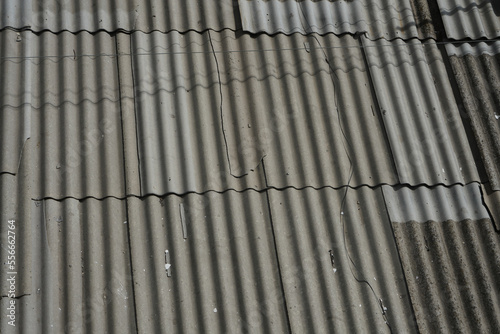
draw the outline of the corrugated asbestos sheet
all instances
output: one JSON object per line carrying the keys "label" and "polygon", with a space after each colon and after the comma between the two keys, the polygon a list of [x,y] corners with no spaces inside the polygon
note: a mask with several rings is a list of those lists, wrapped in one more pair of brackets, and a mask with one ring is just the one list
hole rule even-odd
{"label": "corrugated asbestos sheet", "polygon": [[242,192],[229,191],[222,194],[211,192],[202,195],[192,194],[181,197],[174,195],[161,198],[150,196],[144,199],[130,198],[128,204],[134,284],[136,294],[138,331],[142,333],[164,332],[175,333],[205,333],[288,332],[287,315],[280,279],[266,194],[250,190]]}
{"label": "corrugated asbestos sheet", "polygon": [[461,44],[447,45],[446,47],[462,99],[467,117],[471,125],[492,190],[500,190],[500,41],[495,43]]}
{"label": "corrugated asbestos sheet", "polygon": [[292,189],[269,191],[269,201],[283,285],[292,332],[297,333],[344,333],[389,332],[387,322],[394,333],[412,333],[416,331],[405,281],[384,203],[381,189],[361,188],[336,190],[327,188],[319,190],[309,189],[298,190]]}
{"label": "corrugated asbestos sheet", "polygon": [[25,28],[30,26],[31,24],[32,0],[21,0],[17,1],[13,0],[5,0],[0,3],[0,29],[5,27],[20,28]]}
{"label": "corrugated asbestos sheet", "polygon": [[428,185],[441,184],[468,183],[474,181],[480,181],[466,134],[441,55],[434,41],[424,42],[417,40],[406,41],[398,40],[390,42],[384,40],[372,41],[362,38],[372,79],[399,177],[400,183],[413,185],[424,184]]}
{"label": "corrugated asbestos sheet", "polygon": [[[370,39],[386,38],[386,39],[419,37],[419,32],[410,0],[397,1],[393,0],[374,1],[370,0],[351,1],[347,0],[334,1],[328,0],[238,0],[243,30],[253,33],[264,32],[271,34],[282,33],[289,34],[297,32],[304,34],[315,33],[323,34],[330,33],[340,34],[349,33],[366,33]],[[422,37],[435,37],[433,32]]]}
{"label": "corrugated asbestos sheet", "polygon": [[414,189],[407,187],[397,187],[384,186],[382,187],[388,211],[392,221],[394,222],[419,221],[423,222],[430,221],[440,221],[453,220],[460,221],[466,219],[471,219],[476,220],[485,218],[489,218],[489,214],[483,205],[481,191],[478,184],[473,183],[465,186],[459,185],[448,187],[440,186],[436,186],[432,188],[424,187],[419,187]]}
{"label": "corrugated asbestos sheet", "polygon": [[30,116],[31,112],[30,99],[30,88],[31,62],[27,58],[30,54],[30,33],[26,32],[17,33],[13,31],[8,30],[0,33],[0,131],[0,174],[5,173],[16,174],[18,170],[24,144],[30,136]]}
{"label": "corrugated asbestos sheet", "polygon": [[351,36],[336,37],[333,33],[322,37],[305,37],[300,34],[252,37],[225,31],[221,33],[156,34],[146,35],[139,33],[132,34],[136,95],[138,139],[142,190],[143,194],[158,194],[227,189],[263,188],[262,161],[265,166],[268,185],[273,187],[344,186],[349,178],[350,158],[353,163],[352,185],[395,184],[397,180],[388,146],[358,42]]}
{"label": "corrugated asbestos sheet", "polygon": [[500,203],[500,191],[492,191],[488,184],[481,187],[484,203],[487,208],[492,220],[494,221],[497,231],[500,231],[500,206],[497,204]]}
{"label": "corrugated asbestos sheet", "polygon": [[426,222],[409,221],[404,223],[394,223],[393,225],[403,267],[417,321],[419,331],[423,333],[498,333],[500,329],[500,279],[500,238],[489,219],[475,220],[468,219],[461,221],[448,220],[443,222],[430,221]]}
{"label": "corrugated asbestos sheet", "polygon": [[[52,200],[32,202],[31,209],[32,222],[24,222],[31,225],[31,240],[26,240],[22,248],[32,251],[32,262],[24,264],[30,267],[31,273],[30,292],[17,299],[17,318],[16,332],[35,333],[89,332],[136,333],[134,300],[130,262],[126,208],[125,202],[115,199],[108,199],[101,201],[90,199],[82,201],[68,199],[60,202]],[[2,321],[2,332],[12,332],[13,328],[7,325],[6,321]],[[9,299],[5,298],[0,301],[2,311],[6,309]]]}
{"label": "corrugated asbestos sheet", "polygon": [[32,114],[33,124],[32,138],[35,143],[34,160],[38,172],[33,198],[52,198],[59,199],[68,197],[79,198],[89,197],[100,198],[108,196],[125,197],[122,133],[120,109],[120,96],[118,78],[118,68],[116,56],[115,38],[104,32],[93,35],[86,32],[75,34],[65,32],[58,35],[46,32],[39,35],[32,35],[33,51],[37,56],[32,59],[32,104],[34,109]]}
{"label": "corrugated asbestos sheet", "polygon": [[[26,153],[21,160],[20,168],[16,175],[5,173],[0,175],[0,269],[0,298],[9,295],[10,284],[7,280],[9,272],[18,272],[15,286],[16,292],[16,296],[31,293],[31,280],[32,276],[31,265],[31,258],[32,250],[28,247],[23,247],[31,242],[32,235],[31,222],[31,201],[30,196],[32,167],[26,157],[30,151],[31,142],[28,140],[25,149]],[[3,326],[5,310],[2,306],[0,326]]]}
{"label": "corrugated asbestos sheet", "polygon": [[183,32],[193,30],[197,31],[229,29],[236,29],[235,14],[233,7],[233,0],[219,0],[215,2],[207,0],[107,0],[103,1],[51,0],[34,1],[30,0],[2,0],[2,6],[8,10],[2,12],[0,26],[5,27],[20,28],[29,26],[31,30],[39,32],[47,30],[53,32],[69,31],[74,32],[84,31],[93,32],[104,30],[108,32],[121,31],[127,32],[134,31],[141,31],[146,32],[157,31],[166,32],[174,30]]}
{"label": "corrugated asbestos sheet", "polygon": [[[498,43],[460,43],[440,48],[434,38],[443,34],[436,2],[424,0],[339,0],[222,0],[215,4],[207,0],[127,0],[82,2],[73,0],[3,1],[0,5],[0,167],[0,333],[273,332],[282,333],[377,332],[500,332],[499,144],[500,77]],[[447,4],[438,0],[449,37],[498,37],[498,5],[492,1]],[[16,328],[8,325],[7,306],[16,302]],[[16,271],[15,299],[7,298],[11,285],[7,279]],[[9,263],[14,230],[16,264]],[[485,169],[489,179],[479,179]]]}
{"label": "corrugated asbestos sheet", "polygon": [[498,278],[500,274],[500,238],[482,203],[481,193],[476,183],[466,186],[456,186],[448,188],[441,186],[431,188],[419,187],[414,189],[406,188],[395,190],[388,186],[383,187],[384,196],[392,223],[419,331],[423,333],[445,332],[462,333],[480,332],[485,333],[497,333],[500,329],[500,282]]}
{"label": "corrugated asbestos sheet", "polygon": [[493,39],[500,36],[500,3],[496,0],[437,0],[444,25],[448,38],[457,40],[469,38],[474,39],[486,38]]}

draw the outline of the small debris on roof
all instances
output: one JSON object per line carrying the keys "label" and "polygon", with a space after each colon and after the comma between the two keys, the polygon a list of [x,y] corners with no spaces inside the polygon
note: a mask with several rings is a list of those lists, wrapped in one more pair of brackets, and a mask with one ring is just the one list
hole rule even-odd
{"label": "small debris on roof", "polygon": [[171,267],[169,251],[167,250],[165,250],[165,268],[167,275],[167,277],[171,277]]}

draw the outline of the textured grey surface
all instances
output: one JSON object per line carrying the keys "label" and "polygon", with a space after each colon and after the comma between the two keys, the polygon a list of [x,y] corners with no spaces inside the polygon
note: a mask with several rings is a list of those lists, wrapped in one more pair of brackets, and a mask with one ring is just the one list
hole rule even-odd
{"label": "textured grey surface", "polygon": [[34,31],[38,32],[47,30],[53,32],[69,31],[74,32],[84,31],[95,32],[104,30],[108,32],[121,31],[129,32],[138,30],[144,32],[159,31],[166,32],[174,30],[186,32],[190,30],[203,31],[208,29],[219,30],[226,28],[236,29],[235,16],[233,8],[233,0],[220,0],[216,2],[205,0],[111,0],[89,1],[67,0],[43,0],[39,1],[25,0],[4,0],[1,5],[8,10],[1,14],[0,29],[9,26],[15,28],[20,28],[28,26]]}
{"label": "textured grey surface", "polygon": [[482,185],[481,189],[483,197],[484,204],[489,212],[490,216],[496,227],[496,231],[500,231],[500,191],[493,191],[489,185]]}
{"label": "textured grey surface", "polygon": [[[31,227],[31,239],[18,240],[17,247],[32,252],[30,267],[31,271],[30,293],[24,296],[17,295],[16,327],[9,326],[2,318],[1,327],[2,333],[42,333],[89,332],[132,333],[136,332],[132,283],[126,219],[126,205],[124,201],[109,199],[101,201],[91,199],[83,201],[68,199],[61,202],[50,200],[31,203],[31,221],[24,222]],[[3,314],[9,300],[5,297],[0,303]]]}
{"label": "textured grey surface", "polygon": [[33,162],[36,167],[33,198],[50,198],[59,199],[68,197],[79,198],[89,197],[102,198],[109,196],[118,197],[125,197],[122,134],[119,85],[115,41],[109,34],[102,32],[94,35],[84,32],[75,35],[67,32],[56,35],[49,32],[45,32],[37,36],[33,35],[33,49],[37,56],[32,61],[32,104],[34,108],[32,114],[32,138],[34,142]]}
{"label": "textured grey surface", "polygon": [[449,57],[463,103],[467,119],[471,126],[478,149],[492,189],[500,191],[500,54],[498,54],[498,43],[485,46],[483,43],[471,46],[464,43],[460,50],[465,51],[463,56],[459,57],[453,55]]}
{"label": "textured grey surface", "polygon": [[456,183],[465,184],[474,181],[480,181],[470,147],[448,77],[442,57],[434,41],[422,42],[415,40],[407,41],[395,40],[391,42],[380,40],[373,42],[363,38],[368,64],[394,159],[400,182],[404,184],[416,185],[421,184],[431,185],[440,184],[450,185]]}
{"label": "textured grey surface", "polygon": [[[250,190],[241,193],[230,191],[221,194],[210,192],[203,195],[191,194],[181,197],[172,195],[161,198],[150,196],[144,199],[130,198],[128,204],[135,297],[139,332],[148,333],[158,332],[183,333],[189,332],[208,333],[287,332],[287,317],[274,245],[272,228],[265,194]],[[169,277],[165,267],[167,261],[165,253],[168,249],[170,269]],[[183,233],[183,225],[187,233]]]}
{"label": "textured grey surface", "polygon": [[493,39],[500,36],[500,3],[496,0],[437,0],[442,18],[448,38],[457,40],[469,38],[474,39],[486,38]]}
{"label": "textured grey surface", "polygon": [[336,332],[343,333],[390,332],[385,322],[387,320],[394,333],[415,333],[417,329],[414,321],[401,264],[398,257],[396,245],[392,235],[391,226],[385,207],[381,189],[361,188],[349,189],[346,196],[345,188],[336,190],[326,188],[321,190],[301,189],[269,190],[269,203],[272,217],[281,273],[291,327],[291,332],[331,333]]}
{"label": "textured grey surface", "polygon": [[494,56],[500,54],[500,42],[472,42],[474,43],[467,42],[453,43],[448,43],[445,45],[448,56],[455,56],[462,57],[468,55],[478,56],[485,55]]}
{"label": "textured grey surface", "polygon": [[28,58],[30,55],[30,42],[31,34],[28,32],[17,33],[11,30],[0,31],[0,153],[0,174],[5,173],[16,174],[18,170],[24,144],[30,136],[31,94],[31,62]]}
{"label": "textured grey surface", "polygon": [[334,35],[304,37],[300,34],[252,37],[225,31],[221,33],[151,34],[134,33],[132,37],[136,94],[136,113],[142,194],[183,193],[189,191],[258,188],[263,188],[262,160],[265,164],[268,185],[274,187],[338,187],[349,183],[350,158],[353,163],[352,185],[395,184],[397,178],[377,106],[372,93],[359,42],[349,35],[338,37]]}
{"label": "textured grey surface", "polygon": [[332,33],[339,34],[348,33],[352,34],[366,32],[368,37],[372,39],[383,38],[389,39],[418,37],[419,35],[411,3],[409,0],[396,1],[392,0],[375,1],[371,0],[348,1],[280,0],[238,0],[243,29],[252,33],[265,32],[269,34],[281,33],[290,34],[297,32],[304,34],[313,32],[321,34]]}
{"label": "textured grey surface", "polygon": [[413,222],[393,223],[395,235],[419,330],[423,333],[498,333],[500,329],[500,259],[500,237],[493,229],[490,219],[482,220],[473,220],[436,222],[432,221],[424,223]]}
{"label": "textured grey surface", "polygon": [[490,217],[482,202],[482,197],[480,188],[478,184],[473,183],[465,186],[457,185],[449,187],[437,186],[430,188],[422,186],[413,189],[408,187],[398,187],[382,186],[387,209],[392,222],[401,222],[413,221],[420,222],[453,220],[460,221],[466,219],[476,220]]}
{"label": "textured grey surface", "polygon": [[[10,286],[7,280],[8,276],[7,272],[17,272],[18,274],[15,285],[16,289],[16,295],[28,294],[32,293],[31,278],[32,278],[31,263],[31,257],[32,251],[29,247],[25,247],[36,235],[32,236],[31,219],[31,202],[30,198],[31,190],[31,176],[33,167],[27,157],[31,150],[31,145],[32,141],[28,139],[25,149],[26,154],[22,158],[19,170],[17,174],[13,175],[5,173],[0,175],[0,277],[0,296],[5,296],[9,294]],[[9,224],[9,220],[13,220],[14,224]],[[2,310],[2,318],[4,318],[4,310]],[[14,254],[14,258],[8,258]],[[13,260],[16,263],[8,263]],[[15,268],[9,268],[12,264]],[[5,317],[0,323],[3,324]]]}
{"label": "textured grey surface", "polygon": [[[0,93],[0,333],[11,333],[6,321],[7,220],[16,219],[18,333],[75,332],[390,332],[411,332],[499,332],[499,241],[490,219],[456,221],[490,216],[498,225],[498,192],[487,188],[495,183],[495,146],[499,96],[496,44],[447,45],[451,67],[434,41],[400,40],[407,37],[433,38],[440,28],[434,1],[276,1],[265,2],[189,0],[185,1],[131,0],[79,2],[73,0],[3,1],[0,7],[0,70],[3,78]],[[240,29],[240,9],[244,25],[249,13],[265,29],[303,29],[303,33],[251,34]],[[487,160],[475,156],[479,169],[489,171],[490,182],[481,185],[470,148],[478,146]],[[460,116],[466,123],[477,114],[482,122],[467,136]],[[372,42],[351,34],[362,31],[387,39]],[[483,12],[480,22],[488,29],[497,26]],[[29,27],[33,29],[17,33],[4,27]],[[268,24],[262,8],[271,13]]]}
{"label": "textured grey surface", "polygon": [[0,3],[0,29],[7,27],[18,28],[22,28],[29,27],[31,24],[32,4],[32,0],[23,0],[19,1],[11,0],[5,0]]}

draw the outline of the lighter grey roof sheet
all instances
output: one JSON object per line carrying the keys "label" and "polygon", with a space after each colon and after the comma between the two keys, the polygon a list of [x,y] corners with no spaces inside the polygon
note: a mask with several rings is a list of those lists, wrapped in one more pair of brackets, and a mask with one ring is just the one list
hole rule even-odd
{"label": "lighter grey roof sheet", "polygon": [[500,42],[475,42],[471,43],[467,42],[461,43],[455,42],[457,43],[447,43],[445,46],[447,52],[449,56],[455,56],[462,57],[466,55],[472,55],[476,56],[487,55],[494,56],[500,53]]}
{"label": "lighter grey roof sheet", "polygon": [[297,34],[290,36],[281,35],[273,36],[260,35],[254,38],[229,31],[218,33],[158,34],[144,35],[138,32],[132,35],[134,78],[136,90],[136,115],[142,194],[232,189],[263,188],[264,168],[268,184],[273,187],[344,186],[349,180],[350,158],[353,163],[353,185],[388,183],[395,184],[397,179],[375,101],[370,90],[370,84],[359,43],[351,36],[336,37],[332,34],[320,37],[305,37]]}
{"label": "lighter grey roof sheet", "polygon": [[243,29],[252,33],[265,32],[269,34],[281,33],[290,34],[296,32],[304,34],[314,32],[322,34],[331,33],[337,34],[366,32],[368,37],[372,39],[383,38],[391,39],[396,38],[410,38],[419,36],[410,0],[395,1],[391,0],[376,1],[370,0],[351,1],[303,0],[299,1],[293,0],[238,0]]}
{"label": "lighter grey roof sheet", "polygon": [[376,95],[380,106],[385,127],[395,162],[400,182],[414,185],[421,184],[433,185],[440,184],[468,183],[479,179],[470,147],[441,54],[433,40],[423,43],[418,40],[405,41],[397,40],[390,42],[384,40],[372,41],[362,38]]}
{"label": "lighter grey roof sheet", "polygon": [[492,39],[500,36],[500,3],[496,0],[437,0],[445,28],[448,38],[459,40],[467,38],[477,39],[486,37]]}
{"label": "lighter grey roof sheet", "polygon": [[450,56],[450,60],[463,103],[468,122],[470,122],[477,146],[492,189],[500,191],[500,54],[495,53],[498,43],[488,45],[470,45],[464,44],[460,49],[470,50],[472,53],[466,52],[464,56],[458,57],[454,55]]}
{"label": "lighter grey roof sheet", "polygon": [[487,210],[482,203],[482,197],[479,185],[474,183],[465,186],[457,185],[449,187],[439,186],[434,186],[433,188],[421,187],[414,189],[407,187],[400,187],[396,188],[388,186],[382,187],[388,211],[392,222],[401,222],[414,221],[418,222],[454,220],[459,221],[466,219],[471,219],[476,220],[490,217]]}
{"label": "lighter grey roof sheet", "polygon": [[32,4],[32,0],[22,0],[18,1],[12,0],[5,0],[0,3],[0,29],[5,27],[20,28],[29,27],[31,24]]}
{"label": "lighter grey roof sheet", "polygon": [[31,62],[27,58],[30,54],[30,40],[31,34],[28,32],[17,33],[10,30],[0,32],[0,144],[0,173],[6,173],[17,174],[25,141],[30,137],[31,93]]}
{"label": "lighter grey roof sheet", "polygon": [[187,31],[191,30],[202,31],[209,29],[220,30],[225,28],[236,29],[235,17],[232,0],[219,0],[215,2],[206,0],[171,0],[167,1],[157,0],[109,0],[89,1],[67,0],[43,0],[39,1],[25,0],[3,0],[2,4],[7,10],[0,18],[0,29],[9,26],[15,28],[21,28],[27,26],[37,32],[47,30],[54,32],[69,31],[74,32],[83,31],[94,32],[104,30],[109,32],[116,31],[124,31],[128,32],[137,30],[145,32],[158,31],[166,32],[174,30],[181,31]]}
{"label": "lighter grey roof sheet", "polygon": [[419,223],[415,222],[399,223],[393,224],[395,235],[419,330],[423,333],[449,333],[453,332],[476,333],[494,333],[500,331],[500,282],[498,278],[500,271],[500,238],[493,228],[490,219],[473,220]]}
{"label": "lighter grey roof sheet", "polygon": [[388,332],[390,326],[393,332],[404,333],[418,332],[411,315],[411,306],[390,225],[381,190],[362,187],[357,189],[337,190],[327,188],[319,190],[309,189],[298,190],[292,189],[269,191],[269,202],[273,223],[280,268],[292,332],[302,333],[306,332],[323,333],[342,332]]}

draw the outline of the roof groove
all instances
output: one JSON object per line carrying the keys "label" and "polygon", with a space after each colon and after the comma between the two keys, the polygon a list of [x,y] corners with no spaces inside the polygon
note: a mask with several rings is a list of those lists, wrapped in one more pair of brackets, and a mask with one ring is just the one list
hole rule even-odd
{"label": "roof groove", "polygon": [[266,192],[265,190],[266,197],[267,207],[269,214],[269,218],[271,229],[273,240],[274,248],[278,269],[279,276],[280,280],[281,291],[283,298],[284,307],[286,311],[287,328],[289,333],[292,333],[289,313],[289,309],[287,304],[285,291],[283,281],[283,275],[281,271],[280,258],[276,242],[276,233],[274,224],[273,219],[273,213],[271,208],[271,204],[269,196],[269,191],[267,188],[268,183],[267,181],[267,177],[265,169],[264,159],[262,159],[262,165],[263,171],[266,187]]}

